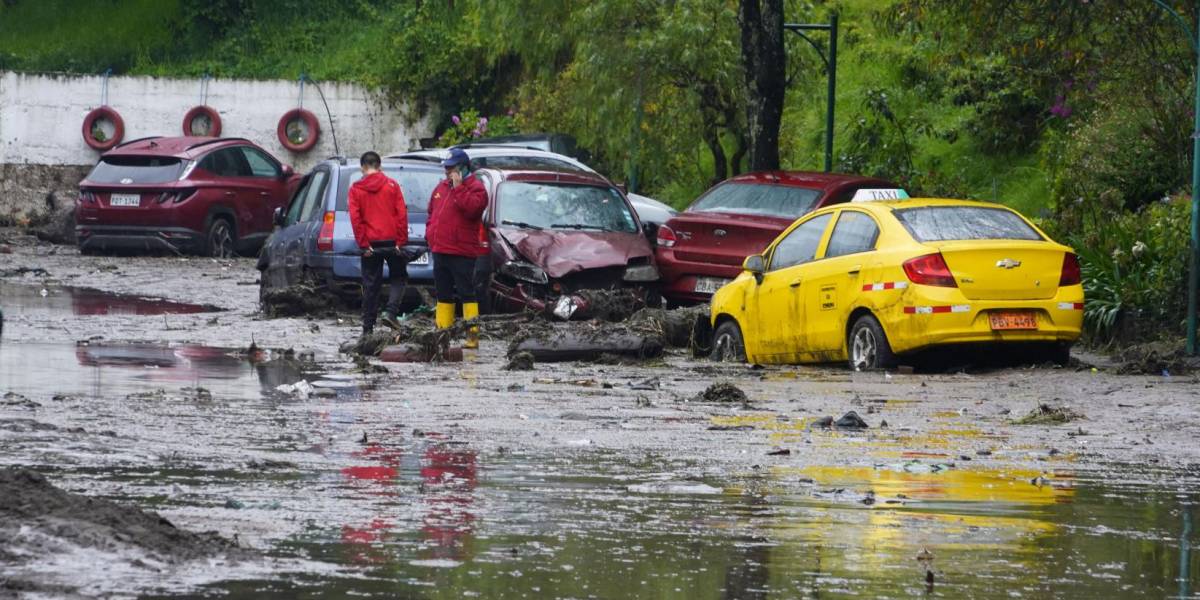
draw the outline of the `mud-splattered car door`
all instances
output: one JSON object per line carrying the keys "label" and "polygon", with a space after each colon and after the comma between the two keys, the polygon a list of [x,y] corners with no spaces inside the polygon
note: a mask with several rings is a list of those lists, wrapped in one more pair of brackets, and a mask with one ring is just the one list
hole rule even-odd
{"label": "mud-splattered car door", "polygon": [[323,201],[330,171],[319,166],[304,181],[289,206],[283,226],[270,239],[268,249],[268,266],[265,275],[271,287],[280,288],[297,283],[302,279],[306,255],[315,248],[315,239],[320,226],[320,218],[324,211]]}

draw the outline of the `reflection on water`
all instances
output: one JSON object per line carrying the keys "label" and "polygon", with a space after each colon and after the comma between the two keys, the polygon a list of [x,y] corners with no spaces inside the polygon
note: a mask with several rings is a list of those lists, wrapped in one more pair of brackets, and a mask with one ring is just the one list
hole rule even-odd
{"label": "reflection on water", "polygon": [[58,314],[91,316],[104,315],[134,315],[149,316],[179,314],[190,314],[221,311],[218,307],[170,301],[166,299],[118,294],[87,288],[60,286],[21,285],[6,283],[0,285],[0,305],[8,318],[19,316],[41,316]]}
{"label": "reflection on water", "polygon": [[216,395],[243,396],[248,389],[272,390],[280,384],[296,382],[305,376],[298,363],[291,361],[268,361],[264,355],[247,356],[232,349],[190,345],[171,346],[154,344],[105,344],[75,345],[56,343],[7,343],[0,344],[0,392],[12,392],[31,397],[48,397],[57,394],[97,399],[189,385],[202,386]]}
{"label": "reflection on water", "polygon": [[[899,597],[928,594],[948,598],[1187,597],[1200,574],[1200,560],[1182,549],[1198,498],[1192,486],[1187,493],[1108,485],[1096,479],[1073,480],[1064,472],[1043,483],[1041,472],[979,469],[913,473],[897,467],[776,469],[742,480],[719,495],[631,494],[629,482],[658,472],[657,466],[613,459],[583,466],[549,457],[507,457],[482,465],[478,454],[431,436],[404,440],[405,455],[368,445],[351,457],[357,466],[341,470],[346,479],[370,481],[362,493],[388,493],[377,515],[349,524],[329,523],[320,533],[282,545],[281,552],[298,552],[362,568],[366,576],[221,583],[213,591],[281,598],[308,595],[434,598],[492,597],[599,598],[694,598]],[[874,492],[874,503],[863,503],[867,491]]]}

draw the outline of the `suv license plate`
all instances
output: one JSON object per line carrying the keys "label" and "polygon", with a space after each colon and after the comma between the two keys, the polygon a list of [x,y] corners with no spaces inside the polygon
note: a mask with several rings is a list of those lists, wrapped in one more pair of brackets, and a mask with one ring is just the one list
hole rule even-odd
{"label": "suv license plate", "polygon": [[698,277],[693,291],[700,293],[706,293],[711,294],[715,293],[718,289],[732,281],[728,279],[707,277]]}
{"label": "suv license plate", "polygon": [[141,198],[139,194],[111,194],[109,206],[136,207],[140,206]]}
{"label": "suv license plate", "polygon": [[430,262],[429,253],[427,252],[422,254],[410,262],[409,264],[414,265],[428,265]]}
{"label": "suv license plate", "polygon": [[1032,329],[1036,330],[1038,326],[1036,314],[1032,312],[1005,312],[1001,311],[989,313],[989,318],[991,329],[996,330],[1027,330]]}

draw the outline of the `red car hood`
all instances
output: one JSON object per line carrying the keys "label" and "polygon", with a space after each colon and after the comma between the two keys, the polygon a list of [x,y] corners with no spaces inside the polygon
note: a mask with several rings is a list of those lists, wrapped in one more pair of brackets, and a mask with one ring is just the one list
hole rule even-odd
{"label": "red car hood", "polygon": [[630,233],[580,231],[511,229],[499,229],[499,233],[520,255],[545,271],[549,277],[558,278],[580,270],[627,265],[630,259],[641,257],[649,259],[651,251],[648,241],[641,235]]}

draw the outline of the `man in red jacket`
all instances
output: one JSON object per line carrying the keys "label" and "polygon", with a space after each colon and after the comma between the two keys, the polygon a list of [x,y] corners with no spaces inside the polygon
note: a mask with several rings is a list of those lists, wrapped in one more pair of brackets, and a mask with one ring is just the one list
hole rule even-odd
{"label": "man in red jacket", "polygon": [[405,201],[399,184],[381,172],[381,157],[376,152],[370,151],[362,155],[359,162],[364,177],[352,185],[349,191],[349,212],[356,243],[362,252],[361,267],[363,283],[363,335],[372,333],[378,312],[379,298],[383,280],[383,266],[387,264],[390,282],[388,301],[380,318],[389,327],[400,327],[396,318],[407,281],[407,255],[402,247],[408,242],[408,225]]}
{"label": "man in red jacket", "polygon": [[[452,148],[449,157],[442,162],[447,178],[436,187],[431,196],[426,236],[432,254],[437,304],[435,316],[437,326],[444,329],[453,325],[455,314],[455,299],[462,303],[462,313],[465,320],[477,318],[479,314],[474,278],[477,258],[488,253],[487,241],[481,241],[482,215],[488,204],[487,192],[482,183],[470,172],[468,155],[462,149]],[[473,327],[469,330],[465,348],[478,348],[478,327]]]}

